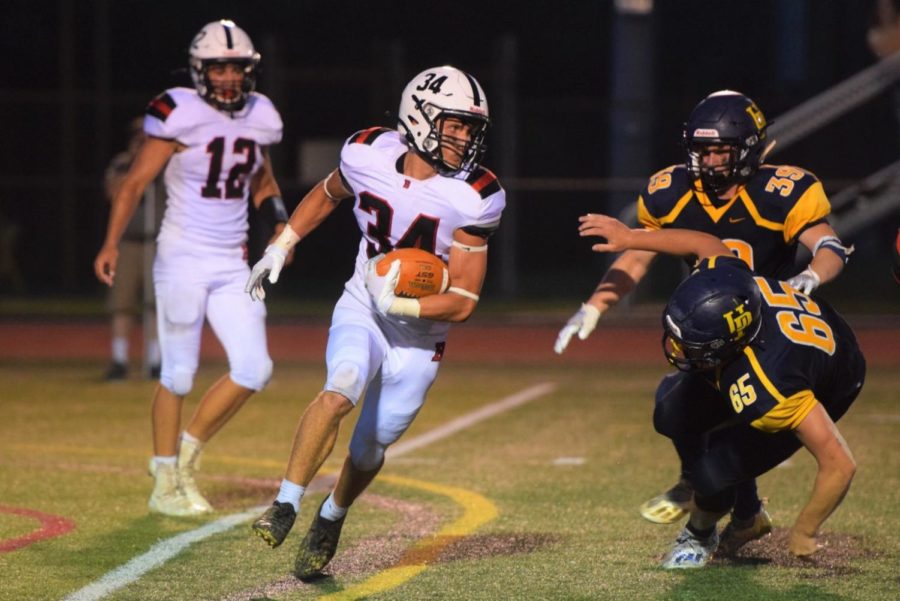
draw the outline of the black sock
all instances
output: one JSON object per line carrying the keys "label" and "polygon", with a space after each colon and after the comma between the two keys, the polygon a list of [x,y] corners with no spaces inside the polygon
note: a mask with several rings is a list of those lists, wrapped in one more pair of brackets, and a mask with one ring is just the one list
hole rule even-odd
{"label": "black sock", "polygon": [[755,479],[751,479],[737,484],[735,488],[735,501],[732,513],[735,520],[745,522],[754,518],[761,508],[761,501],[759,498]]}
{"label": "black sock", "polygon": [[696,538],[705,540],[709,538],[715,531],[715,524],[711,527],[706,529],[700,530],[698,529],[689,522],[688,521],[687,528]]}

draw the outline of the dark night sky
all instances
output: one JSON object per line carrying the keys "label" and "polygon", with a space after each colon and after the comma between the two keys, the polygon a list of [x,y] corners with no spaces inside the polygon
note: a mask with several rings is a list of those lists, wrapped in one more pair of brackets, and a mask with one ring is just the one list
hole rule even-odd
{"label": "dark night sky", "polygon": [[[400,89],[385,73],[391,47],[399,53],[402,80],[431,65],[450,63],[476,74],[494,100],[496,40],[504,33],[513,35],[518,45],[515,97],[519,109],[515,123],[519,176],[598,178],[635,174],[612,173],[610,134],[614,11],[612,0],[406,2],[292,1],[247,2],[121,1],[89,2],[6,0],[0,22],[0,42],[7,63],[2,93],[6,139],[0,176],[0,212],[21,225],[26,246],[37,230],[57,220],[62,159],[63,119],[72,119],[75,149],[76,248],[76,275],[29,279],[30,290],[94,290],[87,265],[101,242],[106,208],[99,198],[99,179],[107,157],[124,143],[123,123],[157,93],[173,85],[190,85],[186,74],[172,74],[186,63],[186,46],[199,28],[211,20],[229,16],[249,33],[264,57],[259,90],[276,97],[285,121],[285,140],[274,152],[281,181],[295,203],[304,190],[295,180],[298,141],[314,137],[342,138],[365,126],[389,123],[383,112],[394,110]],[[657,0],[648,42],[655,62],[651,97],[644,109],[651,128],[645,158],[652,171],[682,159],[678,145],[681,124],[697,101],[713,90],[732,87],[756,99],[770,119],[875,62],[864,41],[874,0]],[[898,152],[898,126],[888,94],[884,94],[781,154],[777,160],[801,165],[821,176],[829,192],[896,159]],[[520,195],[519,229],[569,223],[581,210],[604,203],[597,195]],[[60,108],[62,27],[66,5],[70,13],[75,94],[70,114]],[[108,111],[98,111],[96,92],[107,62],[110,94]],[[25,258],[30,273],[55,270],[51,259]],[[97,33],[105,13],[108,25],[108,50],[103,53]],[[524,246],[521,255],[538,269],[548,268]],[[498,165],[501,149],[494,144],[485,162]]]}

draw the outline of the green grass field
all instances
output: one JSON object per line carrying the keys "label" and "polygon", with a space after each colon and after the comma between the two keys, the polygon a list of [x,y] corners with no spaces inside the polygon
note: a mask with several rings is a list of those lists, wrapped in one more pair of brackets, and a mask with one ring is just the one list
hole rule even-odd
{"label": "green grass field", "polygon": [[[294,552],[327,486],[327,477],[307,495],[295,529],[284,545],[272,551],[250,533],[248,520],[195,543],[123,587],[95,599],[136,600],[367,598],[372,599],[663,599],[870,600],[898,598],[900,547],[900,413],[897,404],[900,376],[897,369],[873,368],[861,397],[839,426],[860,464],[848,498],[826,524],[823,540],[829,544],[816,564],[790,560],[782,548],[784,534],[809,493],[816,466],[805,450],[759,481],[777,529],[771,538],[748,546],[740,558],[691,573],[667,573],[656,566],[681,526],[661,526],[642,521],[635,508],[673,482],[677,464],[669,443],[653,431],[650,421],[653,389],[665,369],[661,361],[638,367],[516,365],[510,368],[448,360],[421,414],[403,441],[430,431],[457,417],[538,383],[555,383],[554,392],[388,461],[381,477],[351,510],[331,576],[313,584],[300,584],[289,575]],[[12,361],[0,366],[3,394],[0,427],[0,506],[0,542],[29,534],[39,526],[35,519],[7,511],[22,508],[72,520],[75,530],[0,554],[0,600],[63,599],[170,538],[271,501],[287,455],[297,417],[322,384],[322,362],[280,364],[271,386],[254,400],[209,444],[198,481],[220,512],[208,519],[175,519],[148,515],[149,400],[154,384],[137,380],[111,385],[97,380],[103,366],[97,361],[47,362]],[[351,423],[347,423],[327,468],[335,471],[343,457]],[[203,368],[194,391],[209,385],[225,366],[214,363]]]}

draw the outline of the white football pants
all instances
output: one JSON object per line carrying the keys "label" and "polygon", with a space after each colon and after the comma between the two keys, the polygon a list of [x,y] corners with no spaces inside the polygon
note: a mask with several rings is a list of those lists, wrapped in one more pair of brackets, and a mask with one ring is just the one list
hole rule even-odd
{"label": "white football pants", "polygon": [[350,444],[351,459],[357,468],[366,471],[380,466],[386,448],[405,432],[423,405],[428,391],[436,378],[445,338],[444,333],[438,336],[413,332],[383,318],[345,292],[335,307],[326,350],[327,376],[325,390],[341,393],[356,405],[365,391],[362,408]]}
{"label": "white football pants", "polygon": [[250,273],[242,248],[224,249],[205,247],[179,248],[174,245],[160,242],[153,270],[156,293],[159,339],[162,358],[161,384],[176,394],[185,395],[191,390],[198,366],[204,317],[208,320],[228,357],[231,379],[238,385],[258,391],[264,388],[271,376],[272,362],[267,351],[265,324],[265,303],[253,301],[243,290]]}

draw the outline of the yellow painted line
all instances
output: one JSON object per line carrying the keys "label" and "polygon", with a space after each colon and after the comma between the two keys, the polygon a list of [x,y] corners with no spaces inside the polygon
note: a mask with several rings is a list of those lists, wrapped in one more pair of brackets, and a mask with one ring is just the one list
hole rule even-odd
{"label": "yellow painted line", "polygon": [[[87,456],[114,457],[149,457],[148,452],[124,448],[102,448],[78,446],[52,445],[44,445],[24,443],[13,443],[5,447],[9,449],[38,453],[55,454],[66,456],[78,455]],[[221,463],[229,465],[240,465],[279,469],[283,469],[285,464],[284,460],[260,459],[241,457],[212,454],[204,454],[204,462],[213,463]]]}
{"label": "yellow painted line", "polygon": [[[423,571],[438,558],[442,550],[455,541],[470,534],[482,525],[496,518],[498,510],[490,500],[471,491],[407,478],[380,474],[378,480],[446,496],[463,507],[463,515],[433,535],[419,541],[406,552],[397,566],[380,572],[357,585],[325,597],[327,599],[358,599],[399,586]],[[162,541],[148,552],[69,596],[66,600],[92,601],[100,599],[138,579],[146,572],[159,566],[188,546],[249,519],[264,508],[260,507],[243,513],[224,517],[199,529]],[[397,456],[440,439],[474,424],[551,392],[556,388],[554,383],[543,383],[507,397],[455,420],[434,432],[427,432],[394,449],[392,456]],[[136,455],[138,451],[94,448],[14,444],[13,447],[63,453]],[[269,460],[260,460],[231,457],[225,457],[224,462],[268,467],[276,463]]]}
{"label": "yellow painted line", "polygon": [[423,572],[445,547],[462,537],[466,536],[497,517],[498,510],[492,501],[476,493],[463,489],[397,476],[379,474],[379,481],[391,483],[449,497],[463,508],[463,515],[453,522],[446,525],[434,535],[420,540],[407,551],[399,565],[382,571],[358,584],[338,592],[319,598],[331,601],[347,601],[359,599],[398,587]]}

